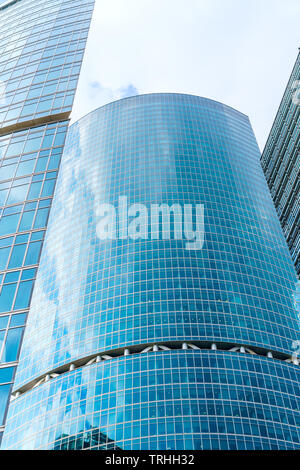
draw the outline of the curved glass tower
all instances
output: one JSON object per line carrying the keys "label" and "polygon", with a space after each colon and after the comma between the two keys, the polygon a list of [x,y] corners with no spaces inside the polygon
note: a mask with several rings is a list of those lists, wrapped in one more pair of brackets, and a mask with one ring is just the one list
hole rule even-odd
{"label": "curved glass tower", "polygon": [[[260,154],[248,118],[235,110],[219,103],[194,96],[175,94],[150,94],[117,101],[88,114],[70,128],[62,160],[35,287],[3,443],[3,448],[22,449],[234,449],[300,449],[299,383],[300,367],[292,352],[300,332],[294,298],[296,275],[260,164]],[[191,219],[194,231],[201,224],[201,242],[191,243]],[[158,205],[162,212],[156,220],[152,213]],[[178,219],[184,226],[184,236],[179,236]]]}
{"label": "curved glass tower", "polygon": [[300,279],[300,154],[299,150],[300,132],[300,115],[299,111],[300,99],[300,51],[297,58],[278,110],[261,158],[261,163],[282,227],[297,272]]}

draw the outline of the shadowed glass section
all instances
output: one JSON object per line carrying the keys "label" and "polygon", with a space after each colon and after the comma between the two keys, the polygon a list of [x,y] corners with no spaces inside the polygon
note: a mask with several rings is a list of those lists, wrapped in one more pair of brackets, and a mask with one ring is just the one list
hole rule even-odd
{"label": "shadowed glass section", "polygon": [[263,153],[261,162],[277,211],[298,275],[300,275],[300,154],[299,150],[300,134],[300,54],[299,54],[280,105]]}
{"label": "shadowed glass section", "polygon": [[[260,155],[248,118],[242,114],[219,103],[194,96],[170,94],[152,94],[120,100],[98,109],[71,126],[63,156],[22,350],[15,389],[60,366],[89,355],[117,348],[166,341],[202,341],[241,344],[269,349],[291,355],[293,342],[299,339],[299,324],[294,303],[296,280],[294,269],[259,161]],[[15,399],[10,407],[9,426],[5,439],[5,447],[40,448],[104,446],[101,435],[122,448],[215,448],[220,445],[224,448],[291,448],[299,443],[297,431],[288,420],[282,437],[272,429],[281,407],[287,413],[298,408],[294,404],[300,368],[269,358],[245,358],[242,365],[232,364],[234,353],[192,352],[193,367],[207,368],[195,393],[188,374],[179,375],[174,371],[186,352],[165,352],[170,370],[166,380],[164,365],[151,363],[153,351],[135,358],[111,360],[111,365],[88,366],[81,371],[84,376],[97,369],[105,371],[105,387],[96,393],[94,378],[88,379],[83,390],[74,373],[68,373]],[[205,236],[203,249],[187,251],[186,240],[138,239],[99,240],[97,233],[100,203],[109,203],[117,207],[120,196],[127,196],[128,203],[157,204],[203,204],[205,211]],[[237,383],[261,394],[265,387],[272,395],[272,409],[261,410],[261,426],[251,420],[239,406],[242,400],[237,393]],[[231,386],[222,399],[229,401],[227,411],[209,412],[215,418],[202,427],[208,407],[218,395],[210,386],[215,367],[223,369],[217,379],[220,394],[229,373]],[[119,409],[132,403],[123,392],[124,382],[114,379],[116,362],[138,374],[134,381],[125,385],[136,390],[129,415],[118,414]],[[149,377],[149,386],[161,384],[160,394],[155,396],[147,389],[141,401],[147,403],[143,410],[138,406],[145,376]],[[282,397],[283,390],[272,393],[282,379],[287,395],[285,404]],[[280,375],[282,369],[293,376],[289,385]],[[274,384],[262,382],[271,367]],[[55,394],[56,384],[62,387],[62,405]],[[98,443],[84,435],[86,430],[95,437],[98,428]],[[42,411],[48,407],[52,411],[43,422]],[[160,426],[170,417],[172,424],[167,429]],[[222,444],[217,435],[225,433],[226,437]],[[133,435],[126,429],[134,421]],[[184,413],[179,403],[187,399]],[[85,408],[85,398],[90,398],[89,407]],[[253,410],[260,399],[254,398]],[[62,425],[70,418],[72,425]],[[154,427],[147,428],[152,418]]]}

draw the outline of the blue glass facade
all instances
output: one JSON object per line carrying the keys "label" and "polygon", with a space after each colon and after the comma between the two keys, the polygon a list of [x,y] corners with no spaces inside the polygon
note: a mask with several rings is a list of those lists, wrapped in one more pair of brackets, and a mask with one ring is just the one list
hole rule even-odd
{"label": "blue glass facade", "polygon": [[300,55],[299,53],[297,59],[275,119],[262,156],[261,162],[282,227],[285,236],[298,274],[300,276],[300,154],[299,150],[300,132]]}
{"label": "blue glass facade", "polygon": [[64,143],[72,104],[87,36],[94,1],[70,0],[50,0],[44,1],[18,0],[0,3],[0,438],[5,422],[5,418],[33,287],[35,279]]}
{"label": "blue glass facade", "polygon": [[31,125],[42,120],[57,120],[62,118],[67,118],[70,113],[77,84],[94,2],[93,0],[24,0],[19,0],[6,7],[0,5],[0,81],[1,85],[0,96],[0,127],[17,126],[24,126],[24,122],[31,121]]}
{"label": "blue glass facade", "polygon": [[[3,443],[3,448],[30,449],[114,448],[131,449],[300,449],[299,379],[300,371],[298,361],[292,357],[293,343],[299,339],[299,324],[294,298],[297,279],[260,164],[260,155],[248,117],[220,103],[193,96],[174,94],[151,94],[120,100],[94,111],[70,127],[64,151],[34,292]],[[204,204],[205,236],[202,250],[186,250],[186,240],[140,238],[130,239],[100,240],[97,231],[99,203],[109,203],[117,206],[120,196],[127,196],[129,204]]]}

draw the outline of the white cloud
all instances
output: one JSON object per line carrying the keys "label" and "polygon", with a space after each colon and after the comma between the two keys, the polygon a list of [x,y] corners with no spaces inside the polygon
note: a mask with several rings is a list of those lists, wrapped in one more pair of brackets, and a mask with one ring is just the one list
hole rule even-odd
{"label": "white cloud", "polygon": [[300,45],[298,23],[300,5],[298,0],[204,0],[96,0],[96,5],[73,113],[73,120],[110,101],[124,96],[123,90],[129,87],[130,94],[135,93],[134,86],[139,93],[160,92],[179,92],[195,94],[218,100],[232,106],[249,115],[261,148],[269,132]]}

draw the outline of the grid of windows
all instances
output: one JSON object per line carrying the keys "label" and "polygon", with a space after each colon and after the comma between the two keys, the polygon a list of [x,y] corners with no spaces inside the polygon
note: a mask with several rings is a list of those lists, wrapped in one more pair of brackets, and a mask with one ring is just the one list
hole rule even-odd
{"label": "grid of windows", "polygon": [[282,225],[283,231],[287,241],[298,275],[300,275],[300,161],[300,102],[299,98],[300,60],[300,54],[299,54],[274,122],[261,159],[262,166]]}
{"label": "grid of windows", "polygon": [[0,11],[0,127],[11,125],[55,114],[70,113],[82,60],[91,17],[94,0],[34,0],[21,0],[11,6]]}
{"label": "grid of windows", "polygon": [[[12,363],[17,362],[25,323],[40,255],[61,156],[67,128],[67,122],[50,124],[5,135],[0,138],[0,291],[0,363]],[[3,412],[1,426],[5,415],[4,401],[8,404],[11,386],[5,385],[2,389]]]}
{"label": "grid of windows", "polygon": [[[19,0],[0,5],[0,228],[0,373],[2,364],[17,363],[19,351],[47,223],[68,124],[68,119],[72,104],[92,12],[93,0]],[[0,432],[4,421],[11,385],[4,384],[1,388],[0,421]]]}
{"label": "grid of windows", "polygon": [[35,232],[7,237],[0,239],[0,270],[3,271],[9,269],[37,264],[39,259],[44,234],[44,230]]}
{"label": "grid of windows", "polygon": [[[240,113],[219,103],[193,96],[174,94],[151,94],[121,100],[98,109],[71,126],[63,156],[26,330],[15,385],[15,391],[52,370],[81,358],[119,348],[172,341],[201,341],[231,343],[268,349],[291,355],[293,341],[299,340],[299,323],[294,301],[296,278],[293,266],[259,161],[260,155],[248,118]],[[128,197],[128,204],[205,204],[205,242],[202,250],[185,250],[185,240],[137,239],[98,240],[96,227],[99,221],[98,206],[102,203],[110,203],[117,207],[119,195]],[[15,399],[10,410],[6,445],[38,448],[84,446],[81,424],[66,430],[49,422],[49,416],[38,425],[36,420],[49,405],[56,423],[56,399],[45,397],[59,382],[63,390],[71,389],[67,402],[71,410],[78,397],[70,383],[76,375],[68,373]],[[235,444],[221,444],[240,448],[257,446],[294,447],[299,440],[288,420],[281,438],[272,424],[250,425],[251,440],[242,428],[244,413],[237,403],[226,411],[225,434],[231,434]],[[162,431],[146,430],[137,419],[135,433],[131,435],[122,423],[123,437],[108,436],[122,448],[160,448],[166,444]],[[201,442],[196,444],[193,436],[184,438],[181,431],[186,414],[178,414],[176,427],[169,431],[172,448],[214,447],[217,441],[218,425],[196,432]],[[170,388],[179,394],[173,404],[161,401],[161,408],[145,408],[143,416],[148,425],[150,419],[166,421],[170,415],[168,406],[179,405],[184,398],[185,380],[177,380],[176,372],[162,388],[162,393]],[[115,385],[107,371],[107,390],[92,402],[96,414],[106,409],[100,399]],[[106,425],[90,424],[93,436],[100,440],[108,437]],[[271,413],[287,408],[279,392],[274,392]],[[274,371],[274,382],[279,382],[279,369],[299,371],[294,365],[280,364]],[[278,362],[269,358],[255,361],[266,368]],[[209,374],[200,389],[206,394],[210,389]],[[288,401],[293,399],[287,382],[283,381]],[[21,424],[17,422],[20,408],[27,416]],[[93,394],[92,379],[82,393]],[[250,388],[262,388],[257,375]],[[119,396],[125,407],[130,404],[123,392]],[[73,436],[70,444],[63,443],[63,436]],[[244,364],[247,377],[252,359]],[[132,404],[132,412],[138,415],[139,406]],[[195,426],[203,425],[196,412]],[[208,395],[202,398],[204,407],[208,406]],[[129,364],[139,364],[139,359],[130,359]],[[148,442],[150,433],[157,441]],[[235,367],[236,381],[241,375]],[[182,354],[171,351],[170,357]],[[127,358],[121,360],[127,368]],[[296,377],[290,386],[296,387]],[[81,411],[85,417],[91,411]],[[230,353],[223,354],[231,361]],[[66,414],[59,419],[66,421]]]}
{"label": "grid of windows", "polygon": [[161,351],[106,361],[68,373],[36,388],[13,401],[10,408],[11,414],[4,439],[4,447],[11,449],[122,449],[129,450],[146,449],[157,450],[175,449],[179,450],[204,449],[242,450],[246,449],[283,450],[300,448],[299,367],[275,360],[219,351]]}
{"label": "grid of windows", "polygon": [[[0,136],[0,290],[0,338],[1,346],[0,363],[9,363],[17,361],[25,323],[40,255],[50,207],[67,128],[67,122],[52,124]],[[2,400],[3,404],[5,391],[7,405],[11,386],[5,385],[2,389]],[[18,320],[22,322],[22,327],[15,324]]]}

